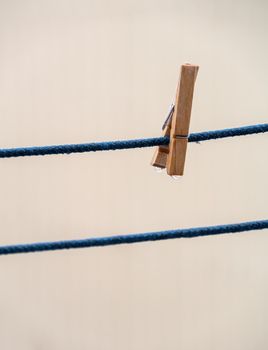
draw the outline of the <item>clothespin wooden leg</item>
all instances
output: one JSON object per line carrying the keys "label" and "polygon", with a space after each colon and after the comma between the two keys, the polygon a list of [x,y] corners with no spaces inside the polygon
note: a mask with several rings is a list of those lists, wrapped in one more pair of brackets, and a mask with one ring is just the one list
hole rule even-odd
{"label": "clothespin wooden leg", "polygon": [[[162,146],[158,146],[156,150],[152,160],[151,165],[157,168],[161,168],[162,169],[166,168],[167,159],[169,151],[169,145],[166,145]],[[170,137],[170,133],[172,120],[172,116],[174,112],[174,105],[172,104],[171,108],[162,129],[163,129],[163,136],[166,137]]]}
{"label": "clothespin wooden leg", "polygon": [[186,64],[181,67],[180,81],[177,90],[175,106],[170,133],[170,138],[169,151],[167,157],[167,161],[166,165],[168,175],[183,175],[188,139],[192,102],[195,82],[199,67],[195,65]]}

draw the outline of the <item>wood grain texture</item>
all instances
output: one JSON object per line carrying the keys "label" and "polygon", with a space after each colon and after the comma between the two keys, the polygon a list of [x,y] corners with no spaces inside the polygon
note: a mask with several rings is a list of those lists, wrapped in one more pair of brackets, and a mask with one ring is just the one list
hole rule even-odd
{"label": "wood grain texture", "polygon": [[187,146],[190,121],[192,105],[194,86],[199,67],[195,65],[186,64],[181,67],[180,81],[177,90],[174,114],[173,115],[170,133],[170,139],[169,152],[167,158],[167,173],[170,175],[178,175],[182,176],[184,172],[184,168]]}

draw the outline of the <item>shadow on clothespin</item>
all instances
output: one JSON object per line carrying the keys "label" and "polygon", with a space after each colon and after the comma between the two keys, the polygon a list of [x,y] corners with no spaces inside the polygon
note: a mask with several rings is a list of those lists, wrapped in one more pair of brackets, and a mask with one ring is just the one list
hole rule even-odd
{"label": "shadow on clothespin", "polygon": [[185,64],[181,66],[180,80],[177,89],[175,104],[171,108],[166,121],[163,126],[163,136],[170,137],[169,145],[156,147],[157,149],[152,160],[151,164],[155,167],[163,169],[166,168],[168,175],[175,176],[183,176],[188,139],[190,121],[192,105],[194,86],[199,67],[195,65]]}

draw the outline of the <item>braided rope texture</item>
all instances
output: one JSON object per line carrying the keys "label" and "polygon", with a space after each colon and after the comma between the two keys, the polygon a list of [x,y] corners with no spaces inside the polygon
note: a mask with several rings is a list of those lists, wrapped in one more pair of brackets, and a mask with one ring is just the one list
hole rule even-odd
{"label": "braided rope texture", "polygon": [[143,233],[113,236],[73,240],[24,244],[0,246],[0,255],[49,251],[80,248],[99,247],[124,244],[129,244],[143,242],[165,240],[183,238],[190,238],[223,234],[227,234],[257,230],[268,229],[268,220],[263,220],[259,221],[255,221],[233,224],[183,229],[179,229],[156,232]]}
{"label": "braided rope texture", "polygon": [[[16,148],[0,149],[0,158],[5,158],[29,156],[53,155],[58,154],[65,154],[89,152],[116,150],[139,148],[151,147],[165,145],[169,144],[169,137],[159,137],[157,138],[152,138],[129,140],[125,140],[104,142],[100,142],[77,144],[53,145],[49,146],[43,146]],[[208,131],[190,134],[188,141],[191,142],[200,142],[215,139],[263,133],[268,132],[268,122],[267,124],[263,124],[240,127],[220,130]]]}

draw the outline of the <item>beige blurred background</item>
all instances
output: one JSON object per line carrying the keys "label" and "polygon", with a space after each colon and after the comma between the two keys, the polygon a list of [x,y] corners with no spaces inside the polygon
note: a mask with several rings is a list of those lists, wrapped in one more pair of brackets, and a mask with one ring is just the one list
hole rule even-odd
{"label": "beige blurred background", "polygon": [[[0,0],[0,147],[43,145],[161,136],[161,126],[175,92],[180,64],[189,62],[200,65],[194,98],[191,131],[195,132],[267,122],[268,46],[268,5],[265,0],[205,1],[160,0],[156,1],[126,0],[103,1],[67,0]],[[149,350],[268,349],[268,230],[243,234],[100,248],[0,257],[0,334],[1,350],[85,349],[104,350]],[[164,174],[157,174],[149,164],[154,150],[150,149],[1,160],[0,207],[1,244],[5,244],[79,238],[238,222],[267,218],[267,145],[267,135],[258,135],[189,145],[185,176],[176,182]]]}

